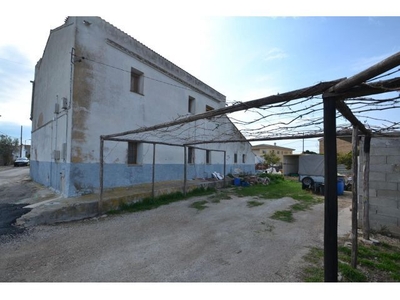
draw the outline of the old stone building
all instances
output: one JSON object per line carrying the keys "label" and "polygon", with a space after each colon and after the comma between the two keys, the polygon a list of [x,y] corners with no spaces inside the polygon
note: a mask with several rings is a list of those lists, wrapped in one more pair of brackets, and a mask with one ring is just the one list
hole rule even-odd
{"label": "old stone building", "polygon": [[[66,197],[70,197],[93,192],[99,188],[99,150],[100,136],[131,130],[170,121],[180,116],[190,115],[224,107],[226,103],[225,96],[122,31],[99,17],[68,17],[60,27],[51,30],[43,55],[36,65],[31,113],[32,127],[31,176],[33,180],[57,190]],[[105,172],[104,179],[104,188],[110,188],[152,182],[152,145],[139,142],[106,142],[104,149]],[[208,147],[226,152],[226,162],[220,153],[189,148],[187,178],[210,177],[213,171],[222,173],[225,161],[227,174],[236,168],[248,172],[254,172],[254,157],[249,142],[212,145]],[[159,146],[156,164],[157,172],[156,181],[179,180],[183,178],[184,165],[183,161],[184,149],[175,147]],[[193,139],[211,139],[215,136],[228,136],[234,139],[242,139],[242,135],[226,116],[221,116],[216,124],[211,118],[194,128],[186,130],[185,134]],[[156,141],[162,142],[166,137],[151,137]]]}

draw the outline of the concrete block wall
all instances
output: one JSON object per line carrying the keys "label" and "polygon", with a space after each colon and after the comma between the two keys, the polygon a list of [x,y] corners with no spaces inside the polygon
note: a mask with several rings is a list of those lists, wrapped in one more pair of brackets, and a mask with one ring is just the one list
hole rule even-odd
{"label": "concrete block wall", "polygon": [[[400,236],[400,138],[390,137],[371,138],[370,161],[369,187],[370,199],[369,213],[370,219],[370,228],[376,231],[389,230],[394,236]],[[363,196],[363,177],[364,163],[363,140],[360,146],[360,154],[359,211],[360,225],[362,221],[363,214],[362,210]]]}

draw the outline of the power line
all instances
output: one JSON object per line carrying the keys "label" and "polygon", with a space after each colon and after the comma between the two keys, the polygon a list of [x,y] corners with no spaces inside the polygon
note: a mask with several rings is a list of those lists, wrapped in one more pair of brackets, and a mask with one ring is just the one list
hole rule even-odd
{"label": "power line", "polygon": [[[84,58],[80,58],[82,59],[90,61],[101,65],[115,69],[123,72],[131,74],[131,70],[127,70],[114,66],[101,62],[85,57]],[[170,83],[157,79],[149,77],[145,75],[141,75],[145,78],[158,82],[168,85],[183,89],[193,91],[192,89],[185,87],[177,85]]]}
{"label": "power line", "polygon": [[32,67],[32,65],[28,65],[28,64],[15,61],[10,60],[5,58],[0,57],[0,60],[2,60],[17,64],[29,67]]}

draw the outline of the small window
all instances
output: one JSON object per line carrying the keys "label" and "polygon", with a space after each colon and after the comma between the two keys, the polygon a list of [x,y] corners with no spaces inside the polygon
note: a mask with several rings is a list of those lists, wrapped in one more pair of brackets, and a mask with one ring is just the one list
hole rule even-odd
{"label": "small window", "polygon": [[143,77],[144,79],[143,72],[142,72],[136,69],[132,68],[131,69],[131,92],[137,93],[139,94],[143,94]]}
{"label": "small window", "polygon": [[194,164],[195,160],[195,149],[192,147],[188,147],[188,163],[190,164]]}
{"label": "small window", "polygon": [[214,110],[214,108],[208,105],[206,105],[206,111],[210,111]]}
{"label": "small window", "polygon": [[277,154],[280,154],[280,151],[278,149]]}
{"label": "small window", "polygon": [[195,98],[189,96],[188,103],[188,112],[194,114],[195,114]]}
{"label": "small window", "polygon": [[263,152],[261,153],[266,154],[266,151],[264,150],[261,151]]}
{"label": "small window", "polygon": [[128,164],[138,164],[138,143],[136,142],[128,142]]}
{"label": "small window", "polygon": [[238,159],[237,153],[235,153],[234,156],[234,163],[237,163]]}
{"label": "small window", "polygon": [[206,150],[206,164],[211,164],[211,151],[210,150]]}
{"label": "small window", "polygon": [[242,163],[245,163],[246,161],[246,154],[243,154],[242,157]]}

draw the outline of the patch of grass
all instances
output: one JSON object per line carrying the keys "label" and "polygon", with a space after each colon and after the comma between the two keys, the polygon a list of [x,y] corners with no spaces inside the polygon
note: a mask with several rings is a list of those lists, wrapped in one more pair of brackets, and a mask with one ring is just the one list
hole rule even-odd
{"label": "patch of grass", "polygon": [[287,222],[293,222],[294,220],[293,214],[291,210],[285,210],[281,211],[277,211],[270,217],[273,219],[279,220]]}
{"label": "patch of grass", "polygon": [[[390,245],[385,243],[375,245],[363,244],[358,244],[357,269],[351,268],[351,249],[344,246],[338,246],[338,259],[339,257],[338,267],[339,271],[343,276],[342,281],[347,282],[400,282],[400,247],[396,244]],[[303,280],[307,282],[323,282],[323,249],[312,248],[308,254],[303,258],[311,264],[301,272],[304,276]],[[318,273],[318,267],[322,272]],[[318,255],[320,252],[322,255]]]}
{"label": "patch of grass", "polygon": [[[268,185],[255,185],[248,187],[235,187],[234,192],[238,197],[257,196],[267,199],[279,199],[285,197],[290,197],[296,200],[302,201],[307,205],[311,205],[320,203],[324,200],[314,197],[310,192],[302,189],[300,183],[288,180],[280,180],[282,181],[277,181]],[[280,175],[276,175],[276,176],[284,177]]]}
{"label": "patch of grass", "polygon": [[368,279],[366,275],[365,275],[360,271],[351,267],[349,264],[341,263],[339,261],[338,267],[340,272],[346,280],[346,282],[364,282],[368,281]]}
{"label": "patch of grass", "polygon": [[323,260],[324,254],[323,249],[319,249],[319,248],[314,247],[310,249],[310,251],[304,256],[304,260],[310,263],[310,265],[304,268],[302,271],[305,283],[306,282],[322,282],[324,281],[324,277]]}
{"label": "patch of grass", "polygon": [[264,202],[254,201],[254,200],[252,201],[248,201],[247,204],[248,207],[254,207],[259,206],[264,204]]}
{"label": "patch of grass", "polygon": [[217,192],[207,198],[213,203],[218,203],[222,200],[228,200],[232,199],[228,192],[224,191],[217,191]]}
{"label": "patch of grass", "polygon": [[202,210],[208,207],[204,204],[206,204],[209,202],[205,200],[201,201],[198,201],[194,202],[189,206],[192,208],[194,208],[198,210]]}
{"label": "patch of grass", "polygon": [[239,197],[252,197],[257,196],[261,197],[266,198],[265,195],[269,186],[259,185],[252,185],[254,186],[244,187],[237,187],[234,189],[234,193]]}
{"label": "patch of grass", "polygon": [[319,263],[323,260],[324,254],[324,253],[323,249],[321,249],[313,247],[314,248],[311,248],[307,255],[304,258],[305,260],[314,264],[318,264]]}
{"label": "patch of grass", "polygon": [[269,178],[270,182],[270,184],[273,183],[271,184],[275,183],[279,183],[285,180],[284,176],[280,174],[274,174],[262,173],[264,174],[260,174],[259,177],[265,177]]}
{"label": "patch of grass", "polygon": [[107,213],[110,214],[118,214],[124,212],[135,212],[149,210],[157,208],[160,206],[187,199],[191,197],[207,195],[214,194],[216,190],[212,188],[208,189],[201,187],[202,188],[197,188],[191,191],[186,193],[186,197],[182,192],[177,192],[158,196],[154,198],[148,197],[136,202],[130,203],[125,203],[121,204],[118,210],[112,210]]}
{"label": "patch of grass", "polygon": [[314,266],[309,266],[311,267],[306,267],[303,271],[303,273],[305,277],[305,282],[324,282],[324,272],[323,268],[319,268]]}
{"label": "patch of grass", "polygon": [[280,199],[284,197],[291,197],[299,202],[291,206],[289,210],[277,211],[271,218],[289,222],[294,222],[293,212],[306,210],[311,208],[312,206],[323,202],[323,198],[314,195],[308,191],[302,189],[299,182],[288,180],[284,180],[284,176],[273,174],[264,174],[264,176],[268,176],[268,178],[276,178],[268,185],[255,185],[248,187],[238,187],[233,190],[240,197],[258,197],[266,199]]}

